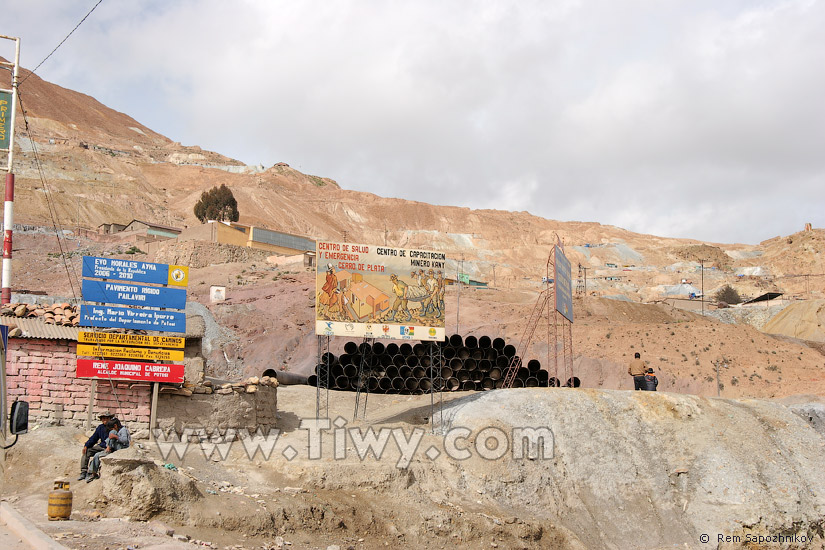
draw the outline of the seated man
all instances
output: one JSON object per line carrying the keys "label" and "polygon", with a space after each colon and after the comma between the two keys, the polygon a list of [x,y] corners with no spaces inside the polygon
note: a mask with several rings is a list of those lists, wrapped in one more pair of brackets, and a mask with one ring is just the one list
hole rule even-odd
{"label": "seated man", "polygon": [[87,478],[88,464],[91,458],[97,453],[104,450],[107,442],[109,431],[105,424],[114,417],[109,411],[103,411],[98,416],[101,423],[96,429],[93,435],[88,439],[83,448],[83,454],[81,460],[81,472],[78,481],[81,481]]}
{"label": "seated man", "polygon": [[130,442],[130,438],[128,429],[120,423],[119,419],[113,417],[106,425],[110,429],[109,436],[105,450],[96,453],[89,462],[88,470],[87,483],[99,478],[100,464],[100,459],[105,456],[120,449],[127,448]]}

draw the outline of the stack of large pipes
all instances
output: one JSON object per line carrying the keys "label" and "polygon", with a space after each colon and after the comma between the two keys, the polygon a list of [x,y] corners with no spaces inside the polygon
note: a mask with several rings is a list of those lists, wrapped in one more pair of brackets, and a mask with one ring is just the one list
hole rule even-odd
{"label": "stack of large pipes", "polygon": [[[346,342],[342,355],[325,354],[306,383],[317,387],[319,378],[328,380],[328,388],[352,391],[368,391],[372,393],[396,393],[411,394],[441,391],[492,390],[503,386],[505,375],[511,363],[518,367],[513,387],[559,387],[560,381],[541,368],[540,361],[533,359],[523,365],[520,357],[516,356],[516,348],[499,338],[454,335],[442,342],[432,342],[391,344]],[[576,387],[580,385],[578,378],[567,380],[566,386]]]}

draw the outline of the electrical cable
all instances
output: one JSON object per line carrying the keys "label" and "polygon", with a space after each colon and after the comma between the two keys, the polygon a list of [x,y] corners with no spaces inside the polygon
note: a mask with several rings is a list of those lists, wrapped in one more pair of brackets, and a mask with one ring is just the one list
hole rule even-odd
{"label": "electrical cable", "polygon": [[73,29],[68,34],[41,62],[22,79],[18,85],[21,85],[45,63],[68,39],[103,1],[104,0],[98,0],[98,1]]}

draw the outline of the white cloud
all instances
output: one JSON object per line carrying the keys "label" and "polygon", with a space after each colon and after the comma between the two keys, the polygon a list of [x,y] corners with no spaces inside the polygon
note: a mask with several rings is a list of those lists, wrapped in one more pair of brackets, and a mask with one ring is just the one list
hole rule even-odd
{"label": "white cloud", "polygon": [[[825,22],[825,3],[817,1],[716,2],[712,0],[668,2],[569,1],[564,3],[497,1],[474,3],[361,1],[297,2],[191,0],[171,2],[104,3],[40,71],[43,77],[91,95],[173,139],[202,146],[252,163],[285,161],[307,172],[334,178],[345,187],[440,204],[521,209],[549,218],[597,221],[643,232],[727,242],[751,242],[800,230],[806,220],[825,227],[823,202],[825,115],[820,98],[825,96],[825,46],[819,31]],[[23,36],[24,66],[33,67],[93,5],[86,1],[11,0],[8,33]]]}

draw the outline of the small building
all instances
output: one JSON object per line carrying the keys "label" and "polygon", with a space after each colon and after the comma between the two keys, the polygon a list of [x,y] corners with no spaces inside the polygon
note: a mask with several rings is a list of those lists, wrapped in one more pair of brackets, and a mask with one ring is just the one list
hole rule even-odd
{"label": "small building", "polygon": [[182,231],[182,229],[134,219],[123,228],[122,232],[133,232],[143,234],[150,237],[163,238],[176,238]]}
{"label": "small building", "polygon": [[121,232],[125,229],[126,225],[122,224],[114,223],[105,223],[99,225],[97,229],[99,234],[113,234]]}
{"label": "small building", "polygon": [[385,311],[389,308],[389,297],[376,287],[363,281],[353,283],[349,289],[351,305],[357,316],[360,318],[377,315]]}

